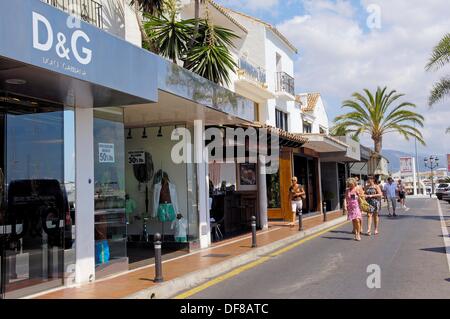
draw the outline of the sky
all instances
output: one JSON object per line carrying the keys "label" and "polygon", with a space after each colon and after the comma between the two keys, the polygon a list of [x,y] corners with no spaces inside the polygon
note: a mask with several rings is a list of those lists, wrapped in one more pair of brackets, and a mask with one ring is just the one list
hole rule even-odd
{"label": "sky", "polygon": [[[320,92],[325,103],[330,121],[337,115],[345,111],[341,107],[342,101],[350,98],[352,93],[367,88],[374,92],[379,85],[406,94],[402,101],[412,102],[417,105],[416,111],[425,116],[425,126],[423,133],[427,146],[418,145],[418,154],[443,154],[450,153],[450,134],[445,134],[446,128],[450,126],[450,97],[440,104],[430,108],[427,103],[429,93],[434,83],[445,74],[450,74],[450,65],[438,72],[426,72],[425,67],[433,48],[446,33],[450,32],[449,0],[258,0],[216,0],[219,4],[241,11],[270,23],[278,28],[299,50],[295,63],[296,92]],[[391,134],[384,137],[383,148],[414,153],[414,140],[406,141],[398,134]],[[369,136],[365,136],[360,140],[364,145],[374,146]]]}

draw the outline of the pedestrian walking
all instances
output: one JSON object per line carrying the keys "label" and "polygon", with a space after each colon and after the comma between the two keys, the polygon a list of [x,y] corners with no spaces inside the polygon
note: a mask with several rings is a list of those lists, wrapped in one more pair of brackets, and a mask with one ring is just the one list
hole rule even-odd
{"label": "pedestrian walking", "polygon": [[361,221],[362,217],[361,210],[359,204],[359,198],[361,195],[357,189],[357,181],[353,178],[349,178],[347,181],[347,188],[345,194],[345,200],[344,202],[345,208],[344,208],[348,215],[348,219],[352,221],[354,230],[355,230],[355,234],[354,238],[357,242],[361,240]]}
{"label": "pedestrian walking", "polygon": [[[384,190],[383,188],[385,199],[387,202],[388,213],[389,217],[393,216],[395,217],[397,216],[396,211],[396,203],[398,188],[397,190],[397,185],[392,178],[393,177],[389,177],[386,184],[384,186]],[[392,211],[393,214],[391,214],[391,209]]]}
{"label": "pedestrian walking", "polygon": [[303,199],[304,199],[306,194],[305,193],[303,186],[300,185],[296,182],[298,182],[297,177],[293,176],[291,180],[291,185],[289,189],[289,193],[291,202],[291,210],[294,215],[293,218],[294,222],[295,220],[295,216],[296,214],[300,216],[302,213],[303,203]]}
{"label": "pedestrian walking", "polygon": [[380,200],[383,195],[381,190],[379,186],[375,182],[375,178],[371,175],[368,180],[368,185],[365,190],[365,197],[369,205],[367,232],[366,234],[369,236],[371,235],[371,231],[372,219],[374,223],[374,233],[376,236],[379,232],[379,218]]}
{"label": "pedestrian walking", "polygon": [[401,179],[399,179],[397,184],[397,188],[399,199],[400,204],[403,209],[405,209],[405,211],[409,210],[406,206],[405,204],[406,200],[406,189],[404,184],[402,183]]}
{"label": "pedestrian walking", "polygon": [[[356,190],[361,197],[364,196],[364,187],[361,185],[360,180],[358,176],[354,177],[354,178],[357,184],[356,189]],[[363,219],[361,216],[361,231],[363,228]],[[355,234],[355,229],[353,226],[352,233]],[[360,208],[361,210],[361,207]]]}

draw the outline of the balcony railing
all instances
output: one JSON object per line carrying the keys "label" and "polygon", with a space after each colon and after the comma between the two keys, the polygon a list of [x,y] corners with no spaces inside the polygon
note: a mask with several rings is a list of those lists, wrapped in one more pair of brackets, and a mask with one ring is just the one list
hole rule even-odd
{"label": "balcony railing", "polygon": [[247,76],[254,81],[264,85],[266,84],[266,72],[264,68],[255,65],[250,62],[245,58],[240,56],[238,66],[241,71]]}
{"label": "balcony railing", "polygon": [[277,72],[276,75],[276,81],[277,85],[276,88],[277,92],[285,92],[292,95],[293,96],[295,96],[294,82],[294,78],[284,72]]}
{"label": "balcony railing", "polygon": [[99,2],[92,0],[40,0],[57,8],[75,16],[79,18],[84,21],[94,25],[100,28],[103,28],[103,21],[102,16],[103,6]]}

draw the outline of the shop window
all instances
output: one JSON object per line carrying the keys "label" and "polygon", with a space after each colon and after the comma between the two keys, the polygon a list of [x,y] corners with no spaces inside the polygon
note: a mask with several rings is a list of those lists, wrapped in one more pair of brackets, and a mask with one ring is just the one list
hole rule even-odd
{"label": "shop window", "polygon": [[277,109],[275,110],[276,114],[276,127],[283,130],[288,131],[288,114]]}
{"label": "shop window", "polygon": [[[175,125],[152,127],[125,129],[125,144],[126,160],[125,171],[127,203],[126,207],[128,244],[128,255],[130,264],[152,257],[152,250],[140,244],[152,241],[152,237],[158,232],[162,235],[164,253],[189,247],[190,243],[197,241],[199,237],[199,224],[197,196],[197,166],[193,163],[178,163],[172,159],[172,148],[181,141],[171,139]],[[189,127],[183,127],[193,136],[193,129]],[[178,130],[182,128],[181,124],[177,126]]]}
{"label": "shop window", "polygon": [[98,271],[103,269],[115,263],[122,263],[126,264],[126,239],[125,200],[125,165],[124,144],[125,138],[124,134],[123,113],[122,108],[103,108],[94,110],[94,164],[95,186],[95,260]]}
{"label": "shop window", "polygon": [[278,172],[275,174],[266,175],[267,198],[268,204],[268,208],[281,208],[280,184],[280,173],[278,169]]}
{"label": "shop window", "polygon": [[64,185],[64,109],[62,105],[19,96],[13,96],[0,92],[0,99],[0,170],[0,229],[2,234],[9,234],[6,238],[2,236],[2,240],[0,276],[1,292],[7,298],[15,298],[63,285],[65,222],[68,216],[67,196]]}

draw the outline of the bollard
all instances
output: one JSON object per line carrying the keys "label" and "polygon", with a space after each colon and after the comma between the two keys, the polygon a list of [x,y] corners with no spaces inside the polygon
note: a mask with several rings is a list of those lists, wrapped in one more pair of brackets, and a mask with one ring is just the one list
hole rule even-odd
{"label": "bollard", "polygon": [[326,202],[323,202],[323,221],[326,222],[327,220],[327,207]]}
{"label": "bollard", "polygon": [[162,269],[161,245],[161,234],[157,233],[154,236],[154,240],[155,260],[155,275],[154,282],[156,283],[163,282]]}
{"label": "bollard", "polygon": [[298,229],[299,231],[303,231],[303,223],[302,214],[302,210],[298,210],[298,213],[297,211],[299,218],[299,229]]}
{"label": "bollard", "polygon": [[252,216],[251,219],[252,236],[252,248],[258,247],[257,246],[256,235],[256,217],[254,216]]}

